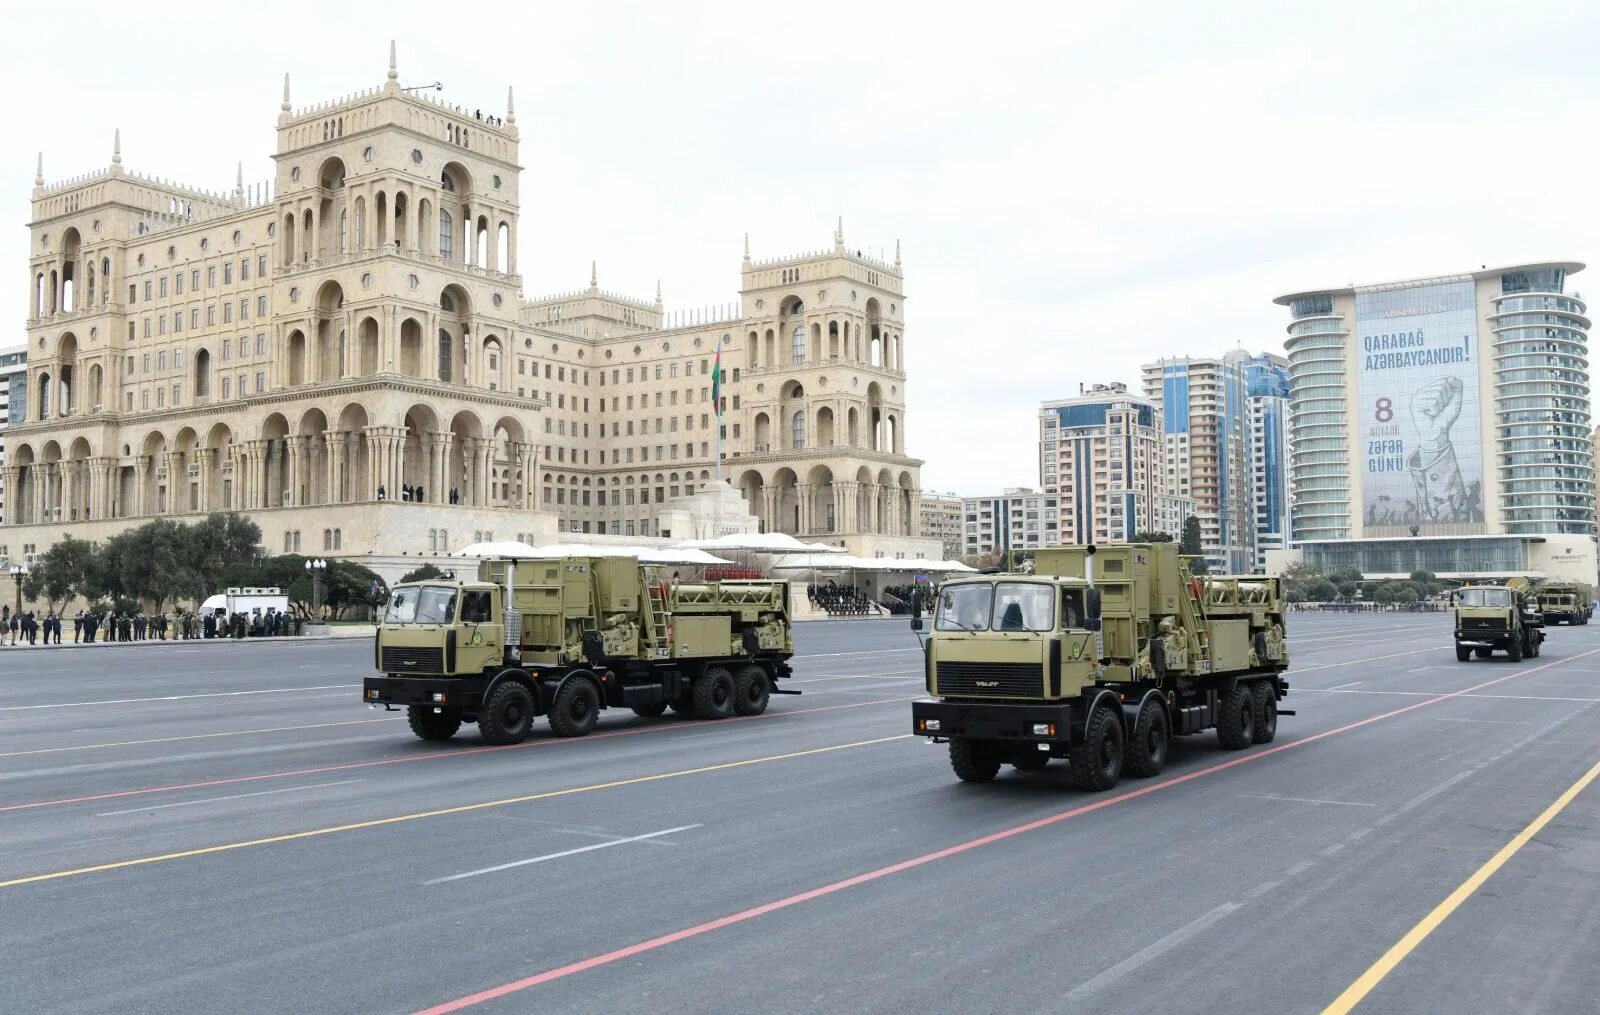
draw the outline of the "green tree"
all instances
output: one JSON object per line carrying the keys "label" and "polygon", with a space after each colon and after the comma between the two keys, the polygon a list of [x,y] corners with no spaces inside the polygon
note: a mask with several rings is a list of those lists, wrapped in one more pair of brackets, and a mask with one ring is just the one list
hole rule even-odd
{"label": "green tree", "polygon": [[1190,516],[1185,521],[1181,538],[1179,542],[1180,555],[1193,558],[1189,562],[1189,567],[1192,574],[1201,575],[1206,574],[1208,569],[1205,562],[1200,521],[1197,516]]}
{"label": "green tree", "polygon": [[260,527],[247,517],[234,513],[213,512],[201,521],[187,528],[186,535],[189,541],[189,559],[199,581],[198,595],[202,598],[226,587],[222,582],[223,573],[231,565],[254,560],[257,556],[257,547],[261,540]]}
{"label": "green tree", "polygon": [[421,582],[441,577],[444,573],[441,569],[430,563],[426,563],[404,575],[399,579],[399,583]]}
{"label": "green tree", "polygon": [[1354,599],[1358,591],[1358,586],[1356,582],[1352,581],[1344,580],[1335,583],[1339,594],[1342,598],[1349,599]]}
{"label": "green tree", "polygon": [[79,595],[90,596],[94,594],[94,581],[91,576],[97,569],[97,552],[93,542],[66,535],[52,545],[38,558],[24,582],[23,591],[30,599],[45,601],[48,613],[56,613],[58,604],[64,605]]}
{"label": "green tree", "polygon": [[1338,589],[1333,582],[1324,577],[1319,577],[1310,583],[1306,589],[1306,597],[1309,601],[1325,603],[1337,601],[1338,595]]}
{"label": "green tree", "polygon": [[1141,531],[1133,534],[1128,541],[1134,543],[1143,543],[1174,542],[1173,537],[1168,533],[1157,531]]}
{"label": "green tree", "polygon": [[1372,597],[1375,602],[1381,605],[1389,605],[1395,601],[1395,593],[1390,583],[1386,583],[1377,587],[1373,592]]}

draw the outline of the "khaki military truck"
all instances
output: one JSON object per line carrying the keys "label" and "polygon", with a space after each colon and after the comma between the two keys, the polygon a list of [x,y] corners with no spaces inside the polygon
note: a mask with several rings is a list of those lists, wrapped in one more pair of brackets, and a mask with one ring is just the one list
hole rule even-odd
{"label": "khaki military truck", "polygon": [[363,698],[371,707],[406,708],[412,731],[423,740],[446,741],[465,723],[476,723],[488,742],[511,745],[527,738],[535,715],[545,715],[558,736],[581,736],[591,732],[602,709],[625,707],[642,716],[658,716],[668,708],[706,720],[762,713],[774,693],[800,694],[778,689],[775,682],[791,675],[787,581],[668,582],[631,556],[543,560],[484,560],[474,579],[434,579],[395,586],[375,640],[375,665],[380,675],[364,679]]}
{"label": "khaki military truck", "polygon": [[1172,543],[1050,548],[1037,552],[1032,573],[984,575],[945,581],[938,591],[925,650],[927,696],[912,703],[913,733],[948,745],[950,763],[960,780],[990,782],[1004,764],[1028,770],[1044,768],[1053,758],[1067,761],[1074,782],[1097,791],[1114,787],[1121,775],[1154,776],[1164,768],[1170,739],[1215,729],[1222,747],[1235,750],[1272,741],[1288,686],[1282,675],[1289,663],[1280,584],[1274,577],[1192,577]]}
{"label": "khaki military truck", "polygon": [[1519,576],[1497,583],[1481,583],[1462,586],[1454,594],[1454,635],[1456,659],[1467,663],[1475,654],[1478,659],[1488,659],[1494,651],[1504,651],[1513,662],[1539,655],[1544,637],[1544,619],[1534,585],[1527,579]]}
{"label": "khaki military truck", "polygon": [[1585,625],[1589,622],[1593,608],[1593,586],[1577,582],[1563,581],[1545,581],[1536,587],[1536,597],[1546,625],[1556,625],[1564,622],[1570,625]]}

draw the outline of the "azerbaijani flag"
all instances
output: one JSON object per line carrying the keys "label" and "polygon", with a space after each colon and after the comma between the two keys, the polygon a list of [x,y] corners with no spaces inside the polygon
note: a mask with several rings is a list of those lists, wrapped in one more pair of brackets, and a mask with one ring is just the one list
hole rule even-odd
{"label": "azerbaijani flag", "polygon": [[715,414],[719,419],[722,415],[721,400],[722,370],[720,363],[720,345],[718,346],[713,367],[713,381],[711,391],[711,397]]}

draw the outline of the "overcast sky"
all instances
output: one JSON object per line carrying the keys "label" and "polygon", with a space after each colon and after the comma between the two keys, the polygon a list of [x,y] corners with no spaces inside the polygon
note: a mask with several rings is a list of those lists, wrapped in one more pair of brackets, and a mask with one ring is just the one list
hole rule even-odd
{"label": "overcast sky", "polygon": [[36,150],[51,181],[107,166],[118,125],[129,170],[230,190],[239,159],[248,181],[268,178],[283,72],[291,72],[295,106],[383,83],[390,36],[397,38],[403,85],[443,80],[449,101],[503,114],[507,84],[516,86],[523,166],[520,264],[529,295],[584,286],[593,258],[603,286],[651,298],[659,276],[669,310],[736,300],[743,233],[758,258],[828,246],[841,213],[848,245],[892,254],[897,237],[905,245],[909,452],[924,459],[923,488],[973,495],[1036,482],[1037,402],[1076,393],[1080,382],[1137,381],[1139,363],[1164,355],[1280,350],[1287,313],[1270,300],[1289,290],[1437,274],[1532,259],[1596,260],[1597,176],[1593,163],[1600,99],[1595,53],[1600,5],[1575,3],[1195,3],[908,4],[745,3],[730,4],[420,4],[112,5],[84,16],[40,4],[9,10],[0,48],[11,90],[4,107],[0,217],[17,227],[0,250],[0,305],[11,308],[12,345],[24,339],[27,221]]}

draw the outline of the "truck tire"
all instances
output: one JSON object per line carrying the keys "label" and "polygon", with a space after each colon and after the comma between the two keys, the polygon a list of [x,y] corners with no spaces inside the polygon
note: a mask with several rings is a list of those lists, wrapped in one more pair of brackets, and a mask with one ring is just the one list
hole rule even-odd
{"label": "truck tire", "polygon": [[1271,743],[1275,737],[1278,715],[1277,696],[1270,679],[1253,681],[1250,686],[1254,707],[1254,719],[1253,742],[1257,744]]}
{"label": "truck tire", "polygon": [[426,741],[447,741],[453,737],[463,723],[459,713],[446,712],[436,713],[428,706],[409,706],[407,718],[410,728],[417,737]]}
{"label": "truck tire", "polygon": [[720,667],[711,667],[693,682],[692,697],[696,717],[705,720],[723,719],[733,715],[736,690],[733,678],[727,669]]}
{"label": "truck tire", "polygon": [[1471,647],[1457,644],[1455,649],[1458,662],[1468,662],[1472,653]]}
{"label": "truck tire", "polygon": [[1047,767],[1050,757],[1048,753],[1032,749],[1022,748],[1013,755],[1010,763],[1020,771],[1039,771]]}
{"label": "truck tire", "polygon": [[1072,783],[1091,792],[1113,789],[1120,777],[1124,758],[1124,735],[1121,717],[1107,707],[1096,707],[1088,720],[1083,741],[1069,748],[1068,760]]}
{"label": "truck tire", "polygon": [[632,710],[639,716],[652,718],[661,716],[666,711],[668,703],[664,701],[647,704],[637,704],[632,706]]}
{"label": "truck tire", "polygon": [[1169,742],[1169,725],[1166,713],[1157,700],[1150,699],[1145,702],[1136,719],[1133,732],[1126,746],[1125,771],[1132,777],[1152,777],[1160,774],[1163,769]]}
{"label": "truck tire", "polygon": [[1507,650],[1509,658],[1513,662],[1520,662],[1523,657],[1523,639],[1521,635],[1517,635],[1511,639]]}
{"label": "truck tire", "polygon": [[530,731],[534,712],[533,699],[527,688],[519,682],[506,680],[496,686],[485,702],[479,716],[478,725],[485,740],[492,744],[516,744],[526,739]]}
{"label": "truck tire", "polygon": [[1247,683],[1237,683],[1221,704],[1217,727],[1218,742],[1226,750],[1243,750],[1254,742],[1255,709],[1252,695]]}
{"label": "truck tire", "polygon": [[952,769],[961,781],[972,783],[986,783],[992,781],[999,771],[1001,764],[998,755],[990,745],[961,738],[952,738],[949,742],[949,756]]}
{"label": "truck tire", "polygon": [[765,670],[760,665],[750,664],[740,669],[735,679],[734,711],[740,716],[750,716],[762,714],[769,705],[771,690],[771,682]]}
{"label": "truck tire", "polygon": [[600,694],[593,680],[586,677],[572,676],[563,682],[553,700],[548,717],[552,731],[562,737],[576,737],[586,735],[594,729],[600,708]]}

